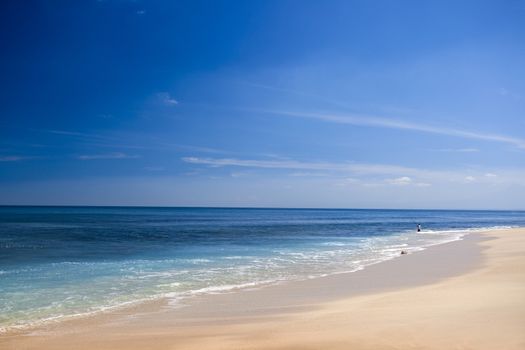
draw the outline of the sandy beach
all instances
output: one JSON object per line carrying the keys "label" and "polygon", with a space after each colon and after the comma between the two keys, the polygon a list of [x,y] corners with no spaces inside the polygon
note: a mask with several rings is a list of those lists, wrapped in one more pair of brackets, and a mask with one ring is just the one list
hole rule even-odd
{"label": "sandy beach", "polygon": [[443,1],[162,0],[6,1],[0,12],[2,86],[0,116],[0,350],[525,350],[525,0]]}
{"label": "sandy beach", "polygon": [[369,267],[357,272],[284,284],[255,290],[200,297],[184,307],[174,309],[165,301],[99,316],[52,325],[22,333],[0,335],[0,348],[7,349],[283,349],[525,349],[525,229],[510,229],[471,234],[463,240],[437,246]]}

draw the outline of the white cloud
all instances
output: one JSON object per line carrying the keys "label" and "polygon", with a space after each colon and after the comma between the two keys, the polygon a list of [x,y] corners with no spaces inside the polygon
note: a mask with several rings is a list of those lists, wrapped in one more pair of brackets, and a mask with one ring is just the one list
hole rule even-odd
{"label": "white cloud", "polygon": [[171,95],[167,92],[159,92],[161,93],[157,93],[156,97],[160,104],[167,106],[173,106],[178,104],[178,101],[171,97]]}
{"label": "white cloud", "polygon": [[101,154],[89,155],[81,155],[77,157],[77,159],[84,160],[89,160],[108,159],[131,159],[138,158],[141,156],[135,155],[130,155],[123,153],[119,152],[116,152],[112,153]]}
{"label": "white cloud", "polygon": [[413,183],[413,181],[410,177],[405,176],[401,177],[392,179],[387,179],[386,182],[393,185],[404,186],[409,185]]}
{"label": "white cloud", "polygon": [[434,126],[409,122],[401,120],[365,115],[345,115],[327,114],[305,113],[278,111],[266,111],[268,112],[288,116],[313,119],[326,122],[344,124],[375,127],[416,131],[457,137],[471,139],[476,139],[509,144],[519,148],[525,148],[525,139],[516,138],[511,136],[485,133],[451,128]]}
{"label": "white cloud", "polygon": [[466,176],[464,179],[465,181],[469,183],[472,182],[476,181],[476,178],[472,176]]}
{"label": "white cloud", "polygon": [[494,178],[498,176],[497,175],[493,173],[487,173],[483,176],[490,178]]}
{"label": "white cloud", "polygon": [[428,187],[432,185],[429,183],[421,182],[417,182],[415,181],[411,178],[407,176],[403,176],[401,177],[391,179],[387,179],[384,181],[388,184],[398,186],[406,186],[410,185],[418,187]]}

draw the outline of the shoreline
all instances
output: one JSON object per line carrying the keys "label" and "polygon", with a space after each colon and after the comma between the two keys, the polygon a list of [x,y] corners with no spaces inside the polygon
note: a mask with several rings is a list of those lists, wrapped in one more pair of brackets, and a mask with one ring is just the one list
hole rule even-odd
{"label": "shoreline", "polygon": [[[380,290],[382,288],[395,288],[410,283],[429,283],[432,279],[443,278],[442,272],[434,271],[434,276],[427,276],[428,281],[410,281],[402,278],[395,283],[381,280],[377,274],[381,274],[383,264],[388,264],[401,259],[410,259],[413,255],[435,250],[443,246],[467,240],[471,243],[479,239],[474,234],[488,230],[475,228],[473,229],[461,229],[457,231],[462,233],[461,237],[454,240],[437,243],[412,251],[405,255],[396,256],[374,262],[352,271],[336,272],[320,276],[291,280],[276,281],[266,284],[255,284],[251,287],[235,287],[229,290],[220,290],[216,292],[204,292],[180,298],[176,298],[164,296],[155,298],[126,302],[120,305],[110,306],[101,310],[93,311],[80,314],[47,319],[19,326],[0,332],[0,345],[3,338],[29,334],[49,329],[55,329],[77,323],[96,322],[124,315],[132,315],[136,313],[155,313],[161,310],[168,312],[175,312],[177,317],[186,317],[188,313],[198,311],[199,314],[208,314],[212,309],[214,314],[233,310],[213,310],[217,299],[221,303],[227,302],[231,298],[258,298],[261,293],[267,300],[272,297],[279,296],[278,302],[271,306],[265,305],[256,310],[259,313],[274,313],[279,308],[286,308],[290,310],[290,305],[294,305],[298,309],[297,304],[316,303]],[[479,253],[470,249],[468,260],[459,261],[452,269],[458,274],[460,269],[472,268],[480,259]],[[364,285],[355,285],[354,280],[359,280],[364,273],[368,282]],[[325,289],[317,287],[327,282],[332,288]],[[489,230],[507,230],[508,228],[495,227]],[[307,293],[298,293],[297,290],[305,290]],[[407,265],[395,268],[406,269]],[[286,292],[287,289],[293,290],[291,294]],[[293,298],[286,298],[286,295],[293,295]],[[351,284],[350,288],[346,288],[346,284]],[[249,299],[247,303],[254,304]],[[236,310],[241,313],[246,311]],[[404,249],[399,247],[400,252]]]}
{"label": "shoreline", "polygon": [[[343,303],[360,304],[359,300],[439,286],[453,280],[461,280],[486,270],[490,265],[491,255],[487,253],[496,242],[511,234],[520,239],[525,233],[525,228],[470,233],[461,240],[433,246],[425,250],[369,266],[362,270],[351,273],[334,275],[303,281],[298,281],[252,290],[242,290],[224,294],[207,295],[195,298],[189,306],[174,309],[167,306],[165,301],[140,306],[83,319],[68,321],[33,331],[28,334],[0,335],[0,344],[8,349],[67,348],[79,337],[82,341],[80,348],[109,348],[113,349],[126,348],[138,349],[149,348],[164,348],[173,342],[183,345],[179,348],[230,348],[226,343],[221,347],[207,345],[205,339],[216,339],[219,331],[222,338],[230,334],[244,333],[248,336],[287,319],[301,319],[308,315],[321,313],[331,306]],[[403,309],[411,310],[411,304],[403,305]],[[521,239],[521,248],[525,248],[525,240]],[[525,321],[517,324],[524,328]],[[265,347],[253,344],[253,348]],[[323,323],[317,323],[321,329]]]}
{"label": "shoreline", "polygon": [[[369,265],[357,271],[340,273],[304,280],[288,281],[282,283],[249,290],[239,290],[229,293],[204,295],[193,298],[188,305],[171,311],[180,318],[208,322],[219,319],[241,319],[247,314],[258,316],[286,314],[290,312],[301,311],[316,305],[341,299],[434,283],[444,279],[472,271],[481,266],[483,262],[482,249],[477,245],[485,239],[474,234],[465,235],[462,239],[430,246],[422,250]],[[440,264],[438,258],[444,254],[459,254],[461,252],[461,258],[445,266]],[[424,265],[432,269],[431,274],[424,273],[416,266]],[[397,275],[397,270],[405,273]],[[392,273],[396,274],[392,279]],[[227,308],[220,305],[227,305]]]}

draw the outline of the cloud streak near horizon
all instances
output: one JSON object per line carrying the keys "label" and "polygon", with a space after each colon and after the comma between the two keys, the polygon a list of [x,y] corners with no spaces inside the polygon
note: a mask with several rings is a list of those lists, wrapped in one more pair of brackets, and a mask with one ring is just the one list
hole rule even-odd
{"label": "cloud streak near horizon", "polygon": [[[487,183],[516,183],[523,184],[524,173],[520,170],[501,171],[499,176],[481,169],[437,170],[414,168],[396,165],[347,162],[334,163],[330,162],[306,162],[289,159],[285,160],[263,160],[228,158],[215,158],[183,157],[182,161],[187,163],[208,166],[212,168],[227,167],[236,167],[303,171],[328,172],[334,174],[345,175],[352,174],[368,181],[367,176],[374,176],[382,179],[383,183],[394,185],[404,185],[429,186],[434,182],[441,182],[470,183],[474,182]],[[330,176],[326,172],[322,176]],[[297,174],[292,172],[291,176]],[[309,176],[310,172],[305,174]]]}
{"label": "cloud streak near horizon", "polygon": [[339,163],[323,162],[304,162],[293,160],[259,160],[247,159],[225,158],[211,158],[189,157],[183,157],[182,160],[187,163],[207,165],[212,167],[231,166],[259,168],[274,169],[312,170],[348,171],[365,174],[390,173],[400,173],[398,172],[412,173],[416,169],[400,166],[369,164],[362,164],[346,162]]}

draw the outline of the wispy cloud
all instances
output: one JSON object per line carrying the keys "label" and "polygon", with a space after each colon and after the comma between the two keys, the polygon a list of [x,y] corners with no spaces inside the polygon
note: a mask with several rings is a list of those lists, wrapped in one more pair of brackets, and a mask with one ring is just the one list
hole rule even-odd
{"label": "wispy cloud", "polygon": [[50,133],[61,135],[73,136],[92,137],[92,135],[84,133],[78,132],[67,131],[61,130],[41,130]]}
{"label": "wispy cloud", "polygon": [[292,160],[257,160],[247,159],[225,158],[211,158],[189,157],[183,157],[182,160],[187,163],[208,165],[213,167],[230,166],[277,169],[294,169],[317,170],[342,170],[344,166],[339,164],[320,162],[303,162]]}
{"label": "wispy cloud", "polygon": [[354,163],[345,162],[341,163],[323,162],[305,162],[294,160],[259,160],[247,159],[225,158],[211,158],[189,157],[183,157],[182,160],[186,163],[207,165],[213,167],[233,166],[257,168],[276,169],[330,171],[337,171],[350,172],[363,175],[370,174],[411,174],[420,172],[420,170],[401,166],[393,165]]}
{"label": "wispy cloud", "polygon": [[456,148],[458,149],[450,148],[445,148],[443,149],[433,149],[430,151],[443,152],[449,152],[468,153],[472,153],[479,152],[479,149],[475,148]]}
{"label": "wispy cloud", "polygon": [[[439,183],[466,183],[501,184],[508,183],[525,184],[524,180],[525,176],[523,170],[516,169],[498,170],[498,175],[481,169],[476,170],[468,168],[464,169],[444,170],[405,167],[399,165],[346,162],[316,162],[300,161],[291,159],[275,160],[244,159],[232,158],[215,158],[185,157],[181,160],[187,163],[204,165],[212,168],[225,167],[236,167],[293,170],[290,176],[309,177],[331,177],[341,179],[352,179],[351,183],[366,186],[384,186],[388,185],[397,186],[406,186],[427,187]],[[349,185],[348,181],[344,180],[344,184]]]}
{"label": "wispy cloud", "polygon": [[404,176],[402,177],[400,177],[392,179],[387,179],[386,182],[393,185],[404,186],[409,185],[413,183],[413,181],[410,177]]}
{"label": "wispy cloud", "polygon": [[190,151],[203,153],[218,154],[224,154],[233,153],[229,151],[216,148],[201,146],[178,144],[176,144],[163,142],[159,142],[158,145],[163,148],[166,149],[174,148],[177,149]]}
{"label": "wispy cloud", "polygon": [[434,126],[410,122],[396,119],[384,118],[374,116],[350,114],[341,115],[318,113],[307,113],[280,111],[265,111],[265,112],[294,117],[313,119],[325,122],[343,124],[405,130],[416,131],[470,139],[476,139],[495,142],[505,143],[520,148],[525,148],[525,139],[504,135],[486,133],[452,128]]}
{"label": "wispy cloud", "polygon": [[465,182],[470,183],[476,181],[476,178],[473,176],[467,176],[464,178]]}
{"label": "wispy cloud", "polygon": [[112,139],[98,134],[94,134],[81,132],[70,131],[64,130],[38,130],[41,131],[49,133],[66,136],[77,137],[89,139],[90,139],[111,140]]}
{"label": "wispy cloud", "polygon": [[319,172],[292,172],[294,173],[290,173],[289,176],[296,177],[324,177],[328,176],[328,174]]}
{"label": "wispy cloud", "polygon": [[156,94],[156,98],[159,103],[166,106],[174,106],[178,104],[178,101],[173,98],[168,92],[161,92]]}
{"label": "wispy cloud", "polygon": [[246,176],[250,174],[246,172],[233,172],[229,175],[233,178],[245,177]]}
{"label": "wispy cloud", "polygon": [[[212,147],[193,145],[170,143],[158,138],[153,138],[148,135],[137,133],[133,134],[117,135],[104,135],[64,130],[38,130],[39,132],[43,132],[75,138],[83,142],[83,145],[94,147],[119,149],[136,149],[166,151],[171,151],[175,150],[182,151],[188,151],[213,154],[226,154],[239,153]],[[138,144],[128,144],[119,142],[123,139],[131,139],[138,142]]]}
{"label": "wispy cloud", "polygon": [[426,187],[431,186],[431,184],[423,182],[419,182],[415,181],[410,177],[406,176],[390,179],[386,179],[385,182],[388,184],[398,186],[407,186],[411,185],[419,187]]}
{"label": "wispy cloud", "polygon": [[0,156],[0,162],[13,162],[20,161],[26,159],[28,159],[28,157],[19,156],[11,155],[9,156]]}
{"label": "wispy cloud", "polygon": [[509,90],[509,89],[502,87],[498,90],[499,95],[516,99],[521,99],[521,95]]}
{"label": "wispy cloud", "polygon": [[110,159],[131,159],[140,158],[140,156],[138,155],[130,155],[123,153],[119,152],[116,152],[112,153],[101,154],[87,155],[81,155],[77,157],[77,159],[84,160],[91,160]]}

